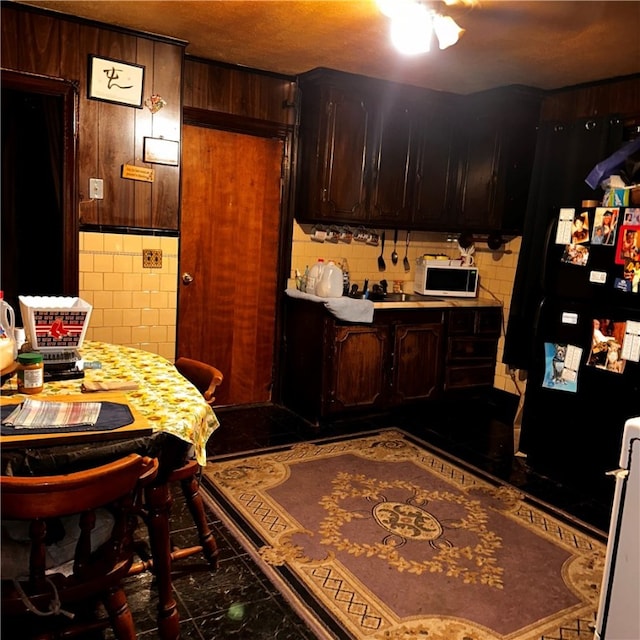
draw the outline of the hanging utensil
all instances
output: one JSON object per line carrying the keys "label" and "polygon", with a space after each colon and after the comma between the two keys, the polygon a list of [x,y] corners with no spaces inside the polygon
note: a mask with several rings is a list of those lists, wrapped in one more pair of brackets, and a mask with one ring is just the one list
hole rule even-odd
{"label": "hanging utensil", "polygon": [[381,237],[381,253],[378,258],[378,265],[379,271],[385,271],[386,269],[386,264],[384,258],[383,258],[385,242],[385,231],[383,231]]}
{"label": "hanging utensil", "polygon": [[398,231],[399,230],[395,229],[394,234],[394,248],[391,257],[392,262],[395,266],[398,262],[397,244],[398,236]]}
{"label": "hanging utensil", "polygon": [[408,250],[410,238],[410,231],[407,231],[406,239],[405,254],[403,261],[404,269],[407,272],[411,271],[410,270],[410,264],[408,258]]}

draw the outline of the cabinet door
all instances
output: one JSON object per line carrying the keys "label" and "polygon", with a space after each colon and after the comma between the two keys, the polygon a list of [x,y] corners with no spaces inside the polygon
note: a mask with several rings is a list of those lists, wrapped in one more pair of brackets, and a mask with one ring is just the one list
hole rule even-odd
{"label": "cabinet door", "polygon": [[370,115],[368,102],[360,91],[329,86],[319,88],[312,86],[303,90],[303,107],[301,115],[301,146],[299,194],[297,217],[300,221],[365,222],[367,216],[365,183],[370,171],[369,158]]}
{"label": "cabinet door", "polygon": [[384,393],[387,379],[386,372],[388,368],[388,328],[374,325],[355,325],[353,326],[336,326],[334,339],[331,349],[330,361],[326,373],[329,377],[325,386],[328,392],[324,399],[324,414],[351,408],[379,406],[384,402]]}
{"label": "cabinet door", "polygon": [[442,323],[433,324],[400,324],[395,327],[393,363],[392,390],[393,404],[413,400],[432,398],[440,391],[441,367]]}
{"label": "cabinet door", "polygon": [[454,133],[456,129],[456,121],[447,108],[439,106],[427,113],[417,139],[416,168],[413,178],[412,223],[413,228],[432,230],[443,229],[447,231],[450,227],[450,210],[456,186],[457,174],[454,140]]}
{"label": "cabinet door", "polygon": [[498,172],[500,148],[499,128],[500,123],[496,113],[476,113],[468,116],[462,127],[464,135],[460,148],[460,159],[456,202],[454,208],[454,216],[457,228],[470,230],[499,229],[499,213],[496,198],[498,186]]}
{"label": "cabinet door", "polygon": [[373,171],[369,202],[369,220],[374,225],[379,222],[392,223],[398,226],[405,225],[410,221],[409,190],[408,178],[413,171],[412,141],[416,125],[414,113],[410,106],[394,105],[384,109],[376,120],[377,135],[375,137]]}
{"label": "cabinet door", "polygon": [[452,213],[455,229],[476,232],[489,232],[497,230],[512,233],[521,232],[527,201],[534,157],[540,106],[540,94],[532,89],[515,87],[484,92],[468,97],[459,112],[458,165],[457,191]]}

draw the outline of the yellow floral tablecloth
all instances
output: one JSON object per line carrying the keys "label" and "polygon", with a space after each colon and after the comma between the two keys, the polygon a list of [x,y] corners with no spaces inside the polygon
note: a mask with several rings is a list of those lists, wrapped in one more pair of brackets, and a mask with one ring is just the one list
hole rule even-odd
{"label": "yellow floral tablecloth", "polygon": [[[125,392],[129,402],[148,420],[154,431],[167,432],[193,445],[198,462],[204,466],[206,462],[206,442],[220,424],[211,406],[206,403],[199,391],[176,370],[173,364],[162,356],[139,349],[95,341],[85,341],[79,351],[85,363],[100,363],[100,368],[85,368],[85,379],[63,380],[45,383],[43,395],[63,395],[80,393],[82,382],[117,382],[130,381],[138,384],[138,389]],[[3,391],[16,390],[15,376],[2,386]]]}

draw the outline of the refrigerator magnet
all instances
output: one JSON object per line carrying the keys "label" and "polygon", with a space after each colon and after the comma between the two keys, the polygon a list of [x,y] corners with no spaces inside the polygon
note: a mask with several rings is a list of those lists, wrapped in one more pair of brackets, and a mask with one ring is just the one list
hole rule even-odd
{"label": "refrigerator magnet", "polygon": [[575,209],[571,208],[561,208],[559,212],[557,229],[556,232],[556,244],[569,244],[571,241],[571,236],[572,226],[575,214]]}
{"label": "refrigerator magnet", "polygon": [[615,260],[616,264],[622,264],[626,265],[628,261],[640,262],[640,225],[636,226],[630,225],[623,225],[620,230],[615,256]]}

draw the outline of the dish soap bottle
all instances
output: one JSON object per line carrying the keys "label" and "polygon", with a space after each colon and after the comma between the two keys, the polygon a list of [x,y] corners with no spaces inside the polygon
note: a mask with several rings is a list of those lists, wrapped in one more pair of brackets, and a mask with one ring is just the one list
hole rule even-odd
{"label": "dish soap bottle", "polygon": [[3,291],[0,290],[0,304],[1,308],[0,315],[0,370],[3,370],[10,366],[15,360],[17,355],[17,350],[14,333],[15,323],[15,314],[13,308],[4,299]]}
{"label": "dish soap bottle", "polygon": [[341,266],[342,270],[343,280],[343,294],[341,295],[347,296],[349,295],[350,285],[349,267],[347,259],[343,257]]}

